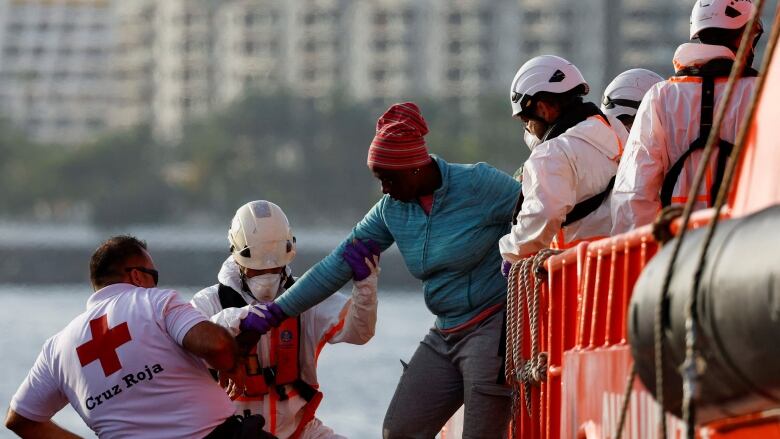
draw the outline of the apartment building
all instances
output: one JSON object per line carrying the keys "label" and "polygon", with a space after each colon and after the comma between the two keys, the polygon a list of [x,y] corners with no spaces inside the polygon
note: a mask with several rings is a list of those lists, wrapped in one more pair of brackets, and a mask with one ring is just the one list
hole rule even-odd
{"label": "apartment building", "polygon": [[676,0],[403,0],[123,0],[0,0],[0,111],[39,140],[72,143],[86,139],[105,128],[118,129],[149,123],[159,139],[178,140],[186,123],[224,107],[247,94],[284,88],[295,94],[320,101],[335,94],[355,101],[382,103],[400,99],[445,98],[467,111],[477,96],[504,96],[516,71],[528,58],[545,53],[562,55],[579,66],[591,84],[596,101],[603,87],[620,71],[633,67],[646,67],[665,75],[671,74],[671,58],[677,45],[687,40],[689,3]]}
{"label": "apartment building", "polygon": [[[611,45],[611,53],[615,54],[615,65],[647,68],[666,77],[673,74],[672,56],[679,45],[688,40],[690,23],[691,2],[681,2],[677,0],[655,0],[651,2],[636,0],[624,0],[620,1],[610,0],[617,12],[613,16],[609,26],[619,38]],[[612,74],[621,73],[612,68]]]}
{"label": "apartment building", "polygon": [[[562,55],[578,65],[591,83],[595,99],[610,79],[625,68],[640,66],[665,72],[677,43],[686,40],[688,6],[668,0],[652,7],[637,0],[460,0],[311,0],[232,0],[216,3],[203,0],[172,0],[156,7],[155,20],[141,19],[142,25],[155,28],[153,50],[151,98],[150,117],[161,137],[175,138],[188,119],[221,108],[248,93],[283,88],[301,96],[319,100],[337,93],[351,100],[384,103],[394,100],[424,97],[445,98],[467,110],[477,96],[504,94],[518,66],[534,55],[549,53]],[[668,30],[661,39],[648,30],[654,27]],[[642,26],[628,25],[638,19]]]}
{"label": "apartment building", "polygon": [[113,41],[112,6],[108,0],[0,0],[0,115],[28,133],[34,139],[43,142],[74,143],[88,139],[105,129],[105,114],[111,104],[109,64]]}
{"label": "apartment building", "polygon": [[384,1],[362,2],[355,5],[352,32],[350,91],[356,99],[386,101],[405,96],[432,96],[468,103],[481,94],[497,94],[503,91],[511,80],[518,55],[515,39],[519,14],[516,2],[503,0],[431,0],[427,1]]}
{"label": "apartment building", "polygon": [[115,7],[116,18],[115,23],[116,34],[110,71],[113,79],[114,94],[113,92],[114,103],[107,117],[107,122],[112,129],[127,129],[142,123],[149,123],[153,118],[152,103],[156,94],[155,67],[155,43],[157,33],[153,25],[157,11],[157,0],[152,0],[120,1]]}
{"label": "apartment building", "polygon": [[224,3],[216,13],[215,54],[217,102],[223,104],[230,102],[242,93],[256,88],[265,89],[284,87],[289,88],[293,93],[314,98],[321,98],[334,92],[337,86],[344,83],[345,68],[348,64],[348,42],[352,36],[347,30],[350,24],[350,0],[302,0],[281,2],[270,0],[232,0]]}

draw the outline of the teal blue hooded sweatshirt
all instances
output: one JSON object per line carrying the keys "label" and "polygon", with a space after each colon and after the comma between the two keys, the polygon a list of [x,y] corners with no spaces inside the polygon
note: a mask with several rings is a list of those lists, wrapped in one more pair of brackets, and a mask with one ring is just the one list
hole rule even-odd
{"label": "teal blue hooded sweatshirt", "polygon": [[422,281],[425,302],[429,310],[437,316],[436,327],[448,329],[469,321],[482,311],[505,300],[507,283],[500,273],[501,258],[498,246],[499,239],[509,232],[513,210],[520,193],[520,184],[510,176],[485,163],[469,164],[449,164],[440,158],[433,156],[441,171],[442,186],[434,192],[433,206],[428,216],[417,202],[402,202],[385,195],[378,202],[353,229],[350,235],[325,258],[309,270],[290,288],[275,301],[289,316],[300,314],[339,290],[352,276],[352,271],[341,256],[345,245],[354,238],[374,240],[383,251],[395,242],[411,274]]}

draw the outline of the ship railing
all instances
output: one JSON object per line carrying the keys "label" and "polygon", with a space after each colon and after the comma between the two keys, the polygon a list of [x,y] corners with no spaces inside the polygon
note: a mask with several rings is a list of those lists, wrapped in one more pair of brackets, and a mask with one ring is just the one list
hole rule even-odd
{"label": "ship railing", "polygon": [[[530,385],[518,382],[518,377],[509,377],[517,392],[513,408],[512,432],[517,439],[546,439],[586,437],[614,437],[617,419],[605,426],[603,420],[614,418],[616,401],[620,402],[631,367],[631,359],[627,342],[627,312],[633,288],[642,270],[659,249],[659,244],[653,237],[652,226],[648,225],[621,235],[592,242],[584,242],[559,254],[551,256],[544,263],[547,274],[540,286],[540,311],[536,327],[532,326],[528,307],[523,307],[522,328],[517,328],[518,321],[508,321],[508,357],[516,346],[512,346],[512,331],[524,334],[520,351],[524,360],[532,357],[531,332],[536,331],[540,341],[539,349],[546,355],[547,365],[544,378]],[[595,376],[589,371],[584,371],[583,353],[614,354],[617,362],[611,370],[602,373],[619,375],[583,383],[583,378]],[[707,224],[712,216],[711,209],[695,213],[691,223],[693,228]],[[611,395],[606,414],[602,395],[592,396],[606,391]],[[634,419],[627,422],[641,422],[648,432],[652,419]],[[679,227],[679,221],[673,221],[669,228],[674,235]],[[536,282],[531,272],[528,283]],[[526,397],[530,403],[530,412],[526,406]],[[679,428],[672,421],[670,429]],[[630,429],[637,430],[639,426],[630,425]]]}

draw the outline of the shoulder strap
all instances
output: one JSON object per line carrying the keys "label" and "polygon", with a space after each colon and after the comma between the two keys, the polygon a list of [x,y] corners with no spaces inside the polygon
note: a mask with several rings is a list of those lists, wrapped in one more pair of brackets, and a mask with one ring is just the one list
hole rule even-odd
{"label": "shoulder strap", "polygon": [[[591,197],[576,204],[566,216],[562,225],[562,227],[567,226],[586,217],[597,210],[609,195],[613,189],[616,177],[613,175],[605,189],[601,192]],[[611,123],[608,117],[599,111],[599,114],[604,120],[611,128]]]}
{"label": "shoulder strap", "polygon": [[[613,176],[608,183],[608,184],[604,191],[576,204],[566,216],[561,226],[567,226],[584,218],[595,211],[605,200],[611,192],[614,186],[616,176]],[[521,191],[514,209],[512,217],[512,225],[517,225],[517,216],[522,208],[524,197]]]}
{"label": "shoulder strap", "polygon": [[616,177],[614,175],[610,180],[605,190],[600,193],[593,196],[576,204],[566,216],[561,226],[567,226],[584,218],[598,209],[613,189]]}
{"label": "shoulder strap", "polygon": [[[693,152],[704,148],[711,132],[714,112],[714,90],[715,76],[702,76],[702,93],[700,111],[700,132],[698,137],[670,168],[664,178],[660,196],[662,207],[670,206],[674,189],[686,161]],[[719,150],[717,158],[716,175],[709,190],[712,197],[717,194],[733,144],[721,139],[717,145]]]}
{"label": "shoulder strap", "polygon": [[283,288],[286,290],[290,288],[296,281],[297,279],[292,276],[292,274],[288,276],[287,276],[286,280],[284,283]]}
{"label": "shoulder strap", "polygon": [[512,220],[511,224],[516,226],[517,222],[517,217],[522,208],[522,205],[524,200],[524,196],[521,190],[517,201],[512,214]]}
{"label": "shoulder strap", "polygon": [[218,289],[218,294],[221,305],[223,309],[230,308],[239,308],[243,307],[247,305],[247,303],[240,294],[230,287],[220,283]]}
{"label": "shoulder strap", "polygon": [[[615,180],[615,176],[613,176],[608,183],[607,187],[601,192],[591,197],[576,204],[566,216],[561,226],[567,226],[584,218],[598,209],[611,192],[614,186]],[[521,191],[513,212],[512,221],[512,225],[517,225],[517,217],[522,207],[524,197]],[[609,119],[599,111],[590,115],[599,115],[605,120],[607,124],[611,126]]]}

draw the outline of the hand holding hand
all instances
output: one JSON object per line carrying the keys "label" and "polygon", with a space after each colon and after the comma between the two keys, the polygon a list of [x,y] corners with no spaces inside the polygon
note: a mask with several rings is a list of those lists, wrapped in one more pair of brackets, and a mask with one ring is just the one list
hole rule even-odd
{"label": "hand holding hand", "polygon": [[346,245],[342,256],[353,271],[353,279],[356,281],[361,281],[378,272],[378,264],[381,251],[378,245],[371,240],[360,240],[356,239]]}
{"label": "hand holding hand", "polygon": [[264,311],[262,311],[266,319],[270,322],[272,327],[276,327],[280,325],[284,320],[288,318],[286,314],[278,304],[274,302],[270,302],[259,305],[262,309],[264,306]]}
{"label": "hand holding hand", "polygon": [[243,331],[251,331],[256,332],[262,335],[266,333],[271,329],[278,326],[287,316],[281,308],[274,302],[249,306],[249,312],[246,317],[242,319],[239,328]]}

